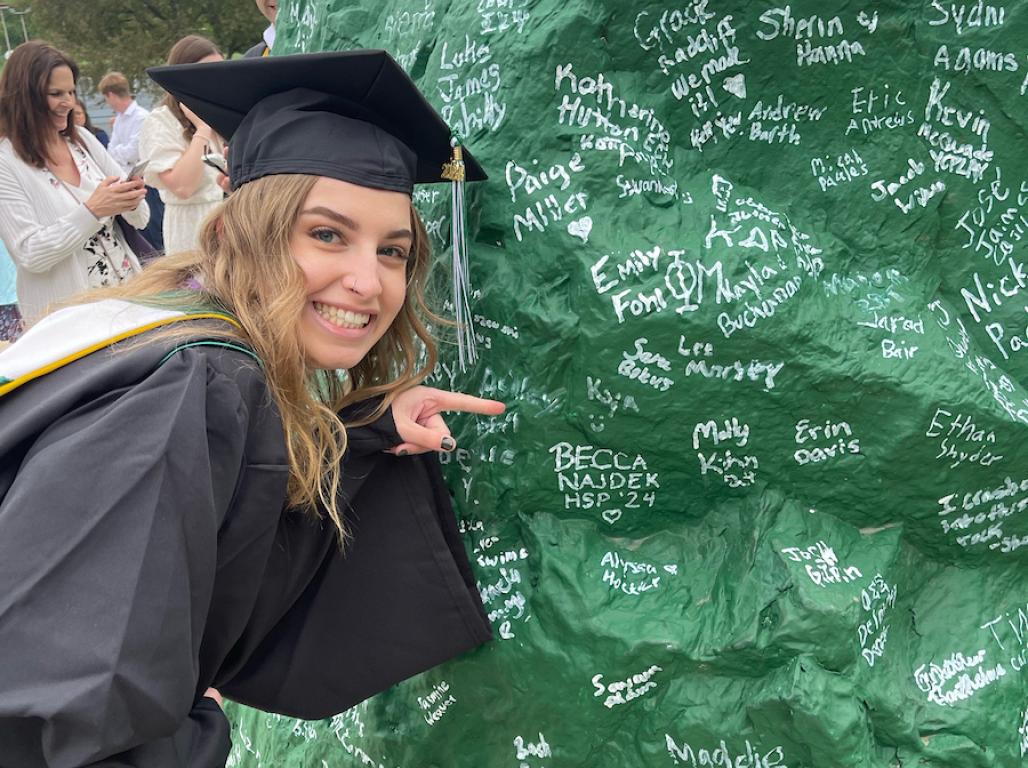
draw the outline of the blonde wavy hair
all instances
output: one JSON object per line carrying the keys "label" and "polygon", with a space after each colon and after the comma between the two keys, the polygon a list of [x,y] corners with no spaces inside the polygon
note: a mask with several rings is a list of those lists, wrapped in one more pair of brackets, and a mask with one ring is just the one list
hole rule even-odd
{"label": "blonde wavy hair", "polygon": [[[426,305],[425,287],[431,259],[428,235],[415,209],[411,206],[413,245],[407,267],[407,290],[404,305],[386,333],[356,366],[342,374],[315,369],[306,357],[300,334],[300,320],[307,298],[304,275],[290,254],[289,241],[304,202],[319,177],[306,175],[272,175],[242,185],[203,223],[198,250],[166,256],[149,264],[142,273],[123,285],[91,292],[84,299],[119,298],[163,307],[196,309],[197,304],[231,313],[242,327],[213,331],[221,339],[239,341],[253,349],[261,361],[267,382],[281,416],[290,465],[288,503],[327,512],[343,540],[348,535],[338,503],[342,458],[346,448],[346,431],[337,413],[344,406],[378,396],[383,397],[376,410],[357,425],[381,416],[398,393],[423,381],[437,363],[437,348],[425,321],[442,322]],[[150,335],[149,339],[194,336],[196,332],[174,325]],[[199,293],[182,294],[182,285],[192,277],[203,286]]]}

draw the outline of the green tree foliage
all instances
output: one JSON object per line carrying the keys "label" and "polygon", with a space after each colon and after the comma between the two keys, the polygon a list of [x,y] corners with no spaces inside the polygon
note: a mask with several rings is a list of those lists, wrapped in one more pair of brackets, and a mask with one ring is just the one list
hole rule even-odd
{"label": "green tree foliage", "polygon": [[30,23],[35,34],[61,48],[76,60],[85,76],[97,81],[106,71],[117,70],[141,85],[148,83],[144,68],[165,62],[168,51],[175,41],[188,34],[201,34],[213,40],[229,58],[244,51],[259,41],[266,22],[252,0],[88,0],[18,0],[9,4],[20,9],[31,6]]}
{"label": "green tree foliage", "polygon": [[37,36],[31,18],[31,12],[25,12],[9,3],[0,2],[0,18],[4,23],[5,33],[2,42],[6,51],[29,39]]}

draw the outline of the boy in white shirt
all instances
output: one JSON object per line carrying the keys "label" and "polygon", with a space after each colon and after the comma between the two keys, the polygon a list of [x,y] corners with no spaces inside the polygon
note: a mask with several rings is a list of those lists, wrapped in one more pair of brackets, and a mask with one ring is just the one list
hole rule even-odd
{"label": "boy in white shirt", "polygon": [[140,131],[144,119],[149,113],[134,100],[126,77],[121,72],[108,72],[100,81],[98,88],[108,105],[117,114],[107,151],[127,173],[139,160],[138,144]]}

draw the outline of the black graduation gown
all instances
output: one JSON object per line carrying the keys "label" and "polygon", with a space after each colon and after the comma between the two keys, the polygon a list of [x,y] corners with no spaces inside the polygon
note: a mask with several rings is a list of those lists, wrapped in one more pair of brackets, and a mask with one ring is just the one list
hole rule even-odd
{"label": "black graduation gown", "polygon": [[210,685],[235,700],[266,710],[309,719],[331,716],[402,680],[486,641],[492,636],[458,533],[435,455],[397,458],[382,451],[400,442],[389,414],[367,427],[351,429],[345,466],[345,498],[353,539],[341,554],[331,524],[283,507],[288,473],[281,424],[257,363],[239,351],[209,345],[181,349],[162,362],[169,348],[155,343],[117,354],[97,352],[0,397],[0,767],[143,766],[147,768],[223,767],[229,751],[229,724],[216,703],[202,695]]}

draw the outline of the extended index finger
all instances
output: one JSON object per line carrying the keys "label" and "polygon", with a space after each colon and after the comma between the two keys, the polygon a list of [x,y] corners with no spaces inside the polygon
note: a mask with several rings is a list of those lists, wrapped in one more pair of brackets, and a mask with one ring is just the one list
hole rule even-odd
{"label": "extended index finger", "polygon": [[489,415],[498,415],[503,413],[506,408],[505,404],[499,401],[477,397],[464,393],[439,390],[433,396],[439,406],[439,410],[448,411],[457,411]]}

